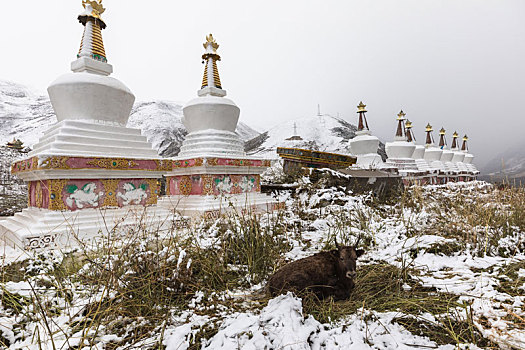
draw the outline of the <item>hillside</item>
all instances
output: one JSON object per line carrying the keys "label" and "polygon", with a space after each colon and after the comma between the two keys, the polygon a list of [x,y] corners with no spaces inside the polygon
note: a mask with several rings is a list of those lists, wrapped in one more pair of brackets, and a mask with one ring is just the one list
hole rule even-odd
{"label": "hillside", "polygon": [[[0,131],[0,146],[16,137],[20,139],[29,147],[36,143],[46,129],[57,121],[49,99],[46,95],[41,95],[22,85],[10,82],[0,81],[0,120],[2,127]],[[141,128],[143,133],[158,151],[160,155],[167,157],[177,155],[186,132],[181,120],[182,116],[182,106],[172,101],[154,100],[156,101],[136,101],[131,113],[128,124],[130,127]],[[240,121],[237,131],[242,139],[249,140],[259,135],[259,133]]]}
{"label": "hillside", "polygon": [[520,183],[525,183],[525,142],[524,144],[515,146],[510,148],[506,151],[501,153],[481,168],[485,180],[496,182],[507,181]]}
{"label": "hillside", "polygon": [[[288,120],[272,128],[246,143],[247,152],[252,155],[274,158],[278,157],[275,152],[277,147],[286,146],[311,149],[328,152],[343,153],[350,153],[349,141],[356,135],[357,127],[342,118],[328,115],[317,115]],[[283,141],[294,135],[294,129],[297,129],[297,134],[304,140],[291,142]],[[384,144],[381,142],[379,153],[385,160]]]}

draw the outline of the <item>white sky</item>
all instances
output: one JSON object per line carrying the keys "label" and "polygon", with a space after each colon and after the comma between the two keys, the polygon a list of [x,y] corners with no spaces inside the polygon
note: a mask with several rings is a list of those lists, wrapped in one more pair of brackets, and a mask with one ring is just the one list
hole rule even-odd
{"label": "white sky", "polygon": [[[283,120],[316,114],[318,102],[323,112],[340,116],[356,124],[356,106],[361,99],[368,105],[368,120],[373,133],[387,141],[392,139],[396,128],[395,118],[401,107],[413,123],[418,141],[424,141],[424,127],[429,121],[437,131],[443,125],[451,135],[454,130],[471,138],[470,145],[480,164],[519,141],[523,143],[525,88],[525,1],[521,0],[362,0],[297,0],[263,1],[229,0],[215,1],[103,0],[107,10],[103,16],[108,26],[103,35],[108,60],[114,67],[114,75],[130,87],[139,100],[164,99],[185,102],[196,96],[202,76],[201,56],[206,33],[212,32],[221,46],[219,70],[223,86],[241,109],[241,120],[260,130],[266,130]],[[81,0],[17,0],[2,5],[0,78],[26,84],[43,91],[52,80],[67,71],[78,50],[83,28],[75,18],[82,11]]]}

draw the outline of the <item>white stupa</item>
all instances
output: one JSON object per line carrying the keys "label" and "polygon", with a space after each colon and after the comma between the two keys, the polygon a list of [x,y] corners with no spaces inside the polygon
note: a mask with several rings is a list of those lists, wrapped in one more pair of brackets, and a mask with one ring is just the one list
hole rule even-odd
{"label": "white stupa", "polygon": [[0,222],[0,236],[7,244],[31,249],[56,246],[73,245],[86,238],[113,230],[118,225],[133,225],[140,221],[147,205],[149,216],[143,222],[152,225],[165,221],[170,214],[168,210],[155,208],[159,191],[158,180],[171,166],[171,161],[160,159],[151,145],[138,129],[125,128],[135,98],[131,91],[120,81],[109,76],[112,72],[112,66],[107,63],[101,32],[106,26],[100,15],[105,11],[100,0],[83,0],[84,12],[77,17],[84,28],[81,47],[76,60],[71,65],[72,72],[61,76],[49,86],[48,91],[58,122],[46,131],[27,158],[12,165],[12,172],[28,183],[28,208],[5,221]]}
{"label": "white stupa", "polygon": [[424,159],[428,164],[431,172],[433,173],[432,182],[434,184],[441,181],[442,179],[446,180],[446,169],[444,164],[440,161],[443,151],[443,150],[435,146],[435,144],[432,132],[433,132],[432,126],[428,123],[426,127],[426,139],[425,148]]}
{"label": "white stupa", "polygon": [[188,131],[178,156],[174,159],[173,168],[167,175],[167,196],[159,201],[159,205],[189,216],[215,216],[231,208],[242,210],[269,211],[276,207],[276,201],[261,192],[260,174],[270,166],[270,161],[246,156],[243,141],[235,132],[239,118],[240,110],[232,100],[225,98],[226,92],[222,87],[216,63],[221,59],[217,52],[219,46],[210,33],[204,44],[205,51],[202,57],[205,67],[201,88],[198,92],[198,97],[187,103],[183,109],[184,116],[183,122]]}
{"label": "white stupa", "polygon": [[357,157],[357,161],[355,166],[364,169],[375,169],[383,167],[383,162],[381,156],[377,153],[379,145],[379,139],[371,134],[368,125],[365,113],[367,112],[366,107],[361,101],[358,106],[358,111],[359,117],[358,128],[356,132],[356,136],[350,140],[350,150],[353,156]]}
{"label": "white stupa", "polygon": [[455,180],[455,179],[459,173],[459,169],[458,169],[456,164],[451,161],[454,156],[454,151],[450,150],[446,141],[446,130],[442,127],[440,130],[440,139],[439,146],[443,151],[440,161],[445,165],[445,169],[448,173],[447,181],[451,180]]}
{"label": "white stupa", "polygon": [[429,169],[428,163],[424,160],[425,150],[425,146],[416,144],[416,139],[413,132],[413,124],[408,119],[405,124],[406,131],[407,137],[407,141],[413,143],[416,147],[412,155],[412,157],[415,161],[419,171],[428,171]]}
{"label": "white stupa", "polygon": [[458,138],[459,136],[457,132],[455,131],[453,135],[453,139],[451,149],[452,153],[453,151],[453,156],[451,162],[456,166],[458,173],[459,181],[467,175],[468,170],[464,162],[465,157],[465,153],[460,150],[460,147]]}
{"label": "white stupa", "polygon": [[407,176],[409,172],[414,172],[418,170],[416,163],[412,156],[416,148],[415,144],[412,142],[408,142],[405,127],[405,113],[401,110],[397,117],[398,124],[395,137],[393,142],[387,142],[385,146],[388,159],[387,159],[386,163],[398,168],[400,172],[403,176]]}
{"label": "white stupa", "polygon": [[461,150],[465,155],[463,162],[465,165],[467,169],[469,176],[475,178],[479,173],[478,169],[477,169],[473,163],[474,157],[469,151],[468,144],[467,145],[468,140],[468,136],[464,134]]}

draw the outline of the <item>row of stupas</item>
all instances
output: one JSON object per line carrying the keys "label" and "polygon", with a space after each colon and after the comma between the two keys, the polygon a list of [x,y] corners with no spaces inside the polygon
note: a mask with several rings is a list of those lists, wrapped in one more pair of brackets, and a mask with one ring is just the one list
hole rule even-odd
{"label": "row of stupas", "polygon": [[[243,143],[235,133],[240,111],[232,100],[225,98],[226,92],[221,85],[217,65],[220,57],[217,53],[218,45],[210,33],[206,40],[202,58],[205,62],[204,78],[197,97],[183,107],[184,123],[189,133],[185,139],[179,156],[173,159],[161,159],[141,131],[126,126],[135,98],[132,92],[120,81],[110,76],[114,69],[108,62],[101,33],[107,26],[101,16],[105,10],[100,0],[82,0],[84,10],[77,18],[84,27],[81,45],[76,60],[71,63],[71,72],[60,77],[49,86],[48,91],[58,122],[45,132],[27,158],[12,164],[11,172],[28,183],[28,208],[0,223],[0,241],[7,245],[29,249],[70,246],[97,242],[95,238],[122,233],[121,227],[140,225],[148,230],[162,230],[173,225],[175,211],[187,216],[215,216],[232,207],[242,211],[272,211],[279,204],[268,196],[261,193],[260,175],[270,164],[269,160],[247,157],[243,148]],[[166,177],[166,196],[160,196],[162,176]]]}
{"label": "row of stupas", "polygon": [[456,131],[452,136],[452,146],[448,148],[445,129],[443,128],[439,131],[440,136],[439,145],[435,145],[432,125],[426,124],[426,140],[425,145],[417,145],[413,130],[413,124],[405,118],[406,114],[402,110],[397,116],[397,126],[394,141],[385,143],[387,158],[385,163],[377,153],[380,140],[371,134],[366,117],[366,106],[361,102],[358,106],[358,128],[355,138],[350,141],[350,149],[352,154],[358,158],[355,168],[390,172],[395,171],[402,177],[405,183],[434,184],[443,184],[448,182],[467,181],[475,179],[479,172],[472,163],[474,156],[469,152],[467,134],[463,138],[463,142],[460,149],[459,135]]}

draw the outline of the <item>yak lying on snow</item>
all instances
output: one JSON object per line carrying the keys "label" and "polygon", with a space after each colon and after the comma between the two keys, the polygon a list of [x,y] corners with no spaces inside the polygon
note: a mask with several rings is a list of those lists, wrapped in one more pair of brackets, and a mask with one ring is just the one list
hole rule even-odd
{"label": "yak lying on snow", "polygon": [[358,257],[362,255],[365,251],[349,246],[337,246],[337,249],[331,251],[321,252],[309,257],[298,260],[290,263],[277,270],[275,274],[271,276],[268,282],[268,291],[272,297],[288,291],[299,293],[310,291],[314,293],[318,298],[322,299],[332,295],[335,300],[347,299],[354,285],[353,279],[356,274],[356,261]]}

